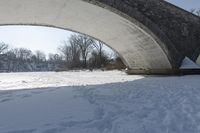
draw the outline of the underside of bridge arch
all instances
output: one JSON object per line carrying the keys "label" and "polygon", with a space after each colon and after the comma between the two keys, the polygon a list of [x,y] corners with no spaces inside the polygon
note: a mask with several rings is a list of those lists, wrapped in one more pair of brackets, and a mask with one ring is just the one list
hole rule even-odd
{"label": "underside of bridge arch", "polygon": [[[138,73],[148,73],[152,74],[159,73],[168,73],[173,71],[179,68],[181,61],[183,57],[176,49],[167,38],[163,33],[158,30],[157,31],[161,36],[157,36],[154,31],[151,30],[141,23],[135,19],[115,9],[105,5],[93,3],[87,1],[77,0],[0,0],[0,25],[33,25],[48,26],[55,27],[78,32],[83,33],[90,36],[102,41],[115,50],[120,55],[122,59],[129,69],[129,72]],[[164,42],[162,38],[166,38]]]}

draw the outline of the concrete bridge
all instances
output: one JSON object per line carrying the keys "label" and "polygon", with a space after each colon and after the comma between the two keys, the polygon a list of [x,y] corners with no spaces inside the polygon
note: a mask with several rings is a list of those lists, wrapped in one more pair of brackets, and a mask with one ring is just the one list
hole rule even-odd
{"label": "concrete bridge", "polygon": [[200,18],[185,11],[162,0],[0,0],[0,25],[34,25],[55,27],[73,31],[85,34],[95,38],[95,39],[100,40],[119,53],[122,59],[129,69],[128,73],[164,74],[179,72],[178,71],[183,59],[186,55],[195,62],[200,60]]}

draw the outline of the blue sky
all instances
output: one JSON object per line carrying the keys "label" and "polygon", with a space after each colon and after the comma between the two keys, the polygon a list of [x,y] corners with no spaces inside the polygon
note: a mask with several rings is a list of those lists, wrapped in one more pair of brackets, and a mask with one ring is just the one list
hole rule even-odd
{"label": "blue sky", "polygon": [[17,48],[21,47],[31,49],[33,52],[37,50],[40,50],[46,53],[46,54],[51,53],[56,53],[57,51],[57,47],[62,44],[63,41],[68,40],[68,39],[72,33],[69,31],[64,30],[55,28],[44,27],[36,26],[0,26],[0,42],[4,42],[10,45],[12,47],[10,48],[19,47]]}
{"label": "blue sky", "polygon": [[190,11],[190,9],[195,8],[200,8],[200,0],[165,0],[167,1],[182,8],[187,10]]}
{"label": "blue sky", "polygon": [[[56,53],[57,51],[57,47],[62,44],[63,41],[68,39],[71,33],[71,32],[59,29],[43,27],[33,26],[0,26],[0,42],[4,42],[10,44],[12,48],[13,47],[22,47],[30,49],[33,51],[40,50],[46,53],[46,54],[51,53]],[[187,10],[189,10],[192,8],[200,8],[200,0],[167,0],[167,1],[172,3]]]}

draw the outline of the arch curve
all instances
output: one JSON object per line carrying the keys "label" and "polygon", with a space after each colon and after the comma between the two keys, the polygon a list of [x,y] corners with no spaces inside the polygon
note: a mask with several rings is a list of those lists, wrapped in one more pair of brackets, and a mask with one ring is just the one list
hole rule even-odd
{"label": "arch curve", "polygon": [[[0,25],[32,25],[47,26],[70,30],[85,34],[100,40],[112,48],[119,53],[122,58],[129,69],[136,70],[154,70],[150,73],[156,73],[156,71],[164,70],[163,72],[167,72],[166,70],[170,70],[177,69],[179,66],[183,57],[176,49],[168,38],[157,26],[147,18],[135,11],[136,16],[134,17],[125,14],[118,8],[114,6],[113,7],[114,3],[109,0],[110,3],[106,3],[102,0],[42,0],[1,0],[0,5],[4,5],[0,9]],[[143,21],[145,22],[141,23],[139,18],[135,17],[139,15]],[[125,10],[133,11],[129,7]]]}

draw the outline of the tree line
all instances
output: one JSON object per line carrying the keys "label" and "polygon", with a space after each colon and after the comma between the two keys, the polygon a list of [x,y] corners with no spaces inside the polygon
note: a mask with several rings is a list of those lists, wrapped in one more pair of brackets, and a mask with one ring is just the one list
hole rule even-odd
{"label": "tree line", "polygon": [[78,69],[87,69],[91,70],[96,69],[124,69],[125,66],[119,57],[115,52],[108,48],[103,43],[92,38],[84,35],[78,34],[72,34],[68,41],[64,41],[58,48],[58,52],[55,54],[49,54],[47,57],[42,51],[38,51],[32,52],[31,50],[24,48],[9,48],[9,45],[5,43],[0,43],[0,72],[23,72],[46,71],[62,71]]}

